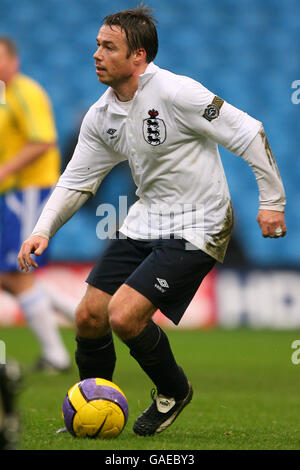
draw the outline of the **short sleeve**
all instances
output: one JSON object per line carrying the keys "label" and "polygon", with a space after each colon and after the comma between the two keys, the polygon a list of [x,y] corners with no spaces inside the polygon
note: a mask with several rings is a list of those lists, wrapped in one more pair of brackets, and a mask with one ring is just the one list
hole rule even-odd
{"label": "short sleeve", "polygon": [[261,123],[252,117],[215,95],[198,82],[192,80],[185,84],[177,93],[173,102],[174,112],[174,117],[179,128],[180,132],[207,137],[237,155],[241,155],[249,145],[260,129]]}
{"label": "short sleeve", "polygon": [[63,174],[61,176],[57,184],[59,186],[71,189],[90,192],[95,194],[105,175],[117,164],[126,158],[111,150],[103,141],[100,136],[95,124],[97,118],[96,113],[96,109],[92,107],[87,113],[83,120],[80,130],[78,142],[73,155]]}

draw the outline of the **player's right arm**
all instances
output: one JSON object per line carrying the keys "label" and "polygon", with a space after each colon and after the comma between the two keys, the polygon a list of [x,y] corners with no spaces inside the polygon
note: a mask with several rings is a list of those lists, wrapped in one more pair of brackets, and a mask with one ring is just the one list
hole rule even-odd
{"label": "player's right arm", "polygon": [[118,163],[125,158],[113,152],[102,140],[98,132],[97,121],[99,118],[93,106],[85,116],[80,131],[78,143],[74,152],[73,156],[64,172],[61,176],[55,188],[47,202],[35,227],[30,237],[23,242],[18,257],[20,269],[27,271],[32,266],[36,268],[39,265],[31,258],[31,254],[40,255],[47,247],[49,241],[60,228],[80,209],[90,196],[95,194],[100,184],[107,173]]}
{"label": "player's right arm", "polygon": [[31,257],[31,253],[39,257],[43,253],[48,246],[49,241],[62,226],[80,209],[90,196],[89,192],[78,191],[57,186],[51,194],[33,231],[30,237],[22,243],[22,245],[18,255],[18,262],[21,270],[28,271],[30,267],[38,268],[38,263]]}

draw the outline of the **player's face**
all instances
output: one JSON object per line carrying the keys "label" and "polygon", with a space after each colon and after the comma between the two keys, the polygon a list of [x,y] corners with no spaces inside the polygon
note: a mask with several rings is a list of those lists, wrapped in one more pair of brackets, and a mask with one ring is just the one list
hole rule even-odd
{"label": "player's face", "polygon": [[17,70],[18,64],[18,59],[10,54],[9,53],[6,48],[5,44],[0,43],[0,80],[7,82],[11,77]]}
{"label": "player's face", "polygon": [[100,29],[97,38],[97,42],[98,48],[94,55],[96,69],[96,73],[100,82],[109,85],[114,88],[118,87],[132,76],[134,68],[133,65],[133,54],[129,54],[126,34],[119,26],[113,26],[103,25]]}

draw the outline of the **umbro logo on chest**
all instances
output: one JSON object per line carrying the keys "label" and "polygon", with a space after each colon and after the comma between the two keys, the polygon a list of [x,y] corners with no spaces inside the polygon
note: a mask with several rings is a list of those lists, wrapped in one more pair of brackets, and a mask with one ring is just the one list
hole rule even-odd
{"label": "umbro logo on chest", "polygon": [[165,123],[162,119],[158,118],[159,113],[156,109],[152,109],[148,111],[149,117],[143,120],[143,135],[146,142],[152,146],[156,146],[162,144],[166,139],[166,127]]}
{"label": "umbro logo on chest", "polygon": [[117,137],[118,136],[114,135],[117,130],[118,129],[110,128],[106,131],[108,132],[106,133],[110,135],[110,139],[113,139]]}

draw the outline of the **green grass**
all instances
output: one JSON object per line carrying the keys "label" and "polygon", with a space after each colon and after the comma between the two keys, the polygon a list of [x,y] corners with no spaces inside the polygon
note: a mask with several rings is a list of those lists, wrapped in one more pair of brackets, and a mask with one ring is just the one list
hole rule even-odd
{"label": "green grass", "polygon": [[[116,440],[106,440],[75,439],[69,434],[55,434],[56,429],[63,426],[61,414],[62,401],[68,388],[78,381],[76,365],[70,373],[53,376],[38,373],[26,375],[18,403],[22,425],[20,449],[29,450],[75,450],[79,449],[116,450],[221,450],[285,450],[300,449],[299,417],[300,413],[300,366],[291,363],[291,344],[296,339],[300,339],[300,331],[257,331],[244,329],[229,331],[215,329],[206,331],[169,331],[168,335],[178,362],[185,370],[193,385],[194,391],[193,400],[171,427],[160,435],[145,438],[133,435],[132,427],[135,419],[150,403],[151,383],[128,352],[126,346],[116,339],[116,346],[118,358],[114,380],[125,392],[129,405],[129,418],[126,428]],[[13,357],[25,366],[31,365],[39,353],[38,347],[31,333],[25,328],[0,329],[0,338],[6,342],[7,357]],[[65,328],[61,333],[73,357],[74,345],[74,331]]]}

